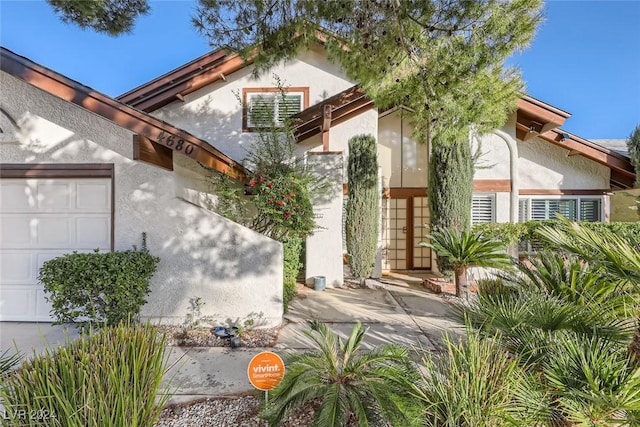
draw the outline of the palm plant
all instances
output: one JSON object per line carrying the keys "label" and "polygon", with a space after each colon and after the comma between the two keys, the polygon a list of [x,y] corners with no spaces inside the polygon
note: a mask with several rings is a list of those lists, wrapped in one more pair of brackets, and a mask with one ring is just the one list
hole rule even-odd
{"label": "palm plant", "polygon": [[[558,227],[544,227],[538,230],[537,234],[543,239],[566,252],[574,254],[584,261],[602,268],[609,280],[617,285],[618,289],[631,294],[637,297],[640,286],[640,242],[632,239],[624,239],[610,232],[605,231],[595,232],[565,218],[560,217]],[[634,355],[640,362],[640,325],[635,334],[633,342],[629,348]],[[630,307],[632,315],[638,324],[639,317],[637,299]]]}
{"label": "palm plant", "polygon": [[612,280],[618,280],[621,284],[637,288],[640,283],[640,242],[626,240],[606,230],[602,230],[597,232],[565,218],[559,218],[558,226],[554,227],[541,227],[536,233],[550,244],[567,252],[576,255],[581,259],[594,265],[602,267]]}
{"label": "palm plant", "polygon": [[287,369],[282,382],[271,392],[269,402],[261,414],[273,425],[277,425],[289,414],[304,405],[314,403],[318,405],[312,425],[325,427],[344,426],[352,423],[361,426],[394,424],[404,426],[419,425],[419,413],[416,400],[411,393],[411,386],[419,377],[417,371],[409,357],[407,349],[393,344],[382,346],[370,351],[360,351],[366,329],[358,322],[345,342],[323,324],[315,321],[310,323],[311,329],[304,333],[315,342],[318,351],[291,355],[286,359]]}
{"label": "palm plant", "polygon": [[504,281],[520,289],[533,288],[547,295],[561,298],[573,304],[581,306],[594,305],[605,308],[607,312],[616,313],[620,319],[627,319],[632,316],[640,301],[639,295],[607,274],[602,267],[594,266],[574,255],[563,256],[549,251],[541,251],[525,262],[517,262],[516,270],[500,275]]}
{"label": "palm plant", "polygon": [[607,307],[596,305],[577,305],[563,297],[545,294],[534,288],[521,288],[510,286],[511,292],[494,291],[488,294],[480,292],[476,301],[464,309],[464,315],[471,325],[479,329],[488,336],[500,333],[502,345],[509,351],[519,355],[526,364],[539,368],[545,365],[551,356],[550,351],[566,340],[578,340],[595,336],[627,346],[633,335],[633,323],[612,314]]}
{"label": "palm plant", "polygon": [[512,264],[511,257],[507,254],[505,245],[500,241],[488,238],[478,231],[458,231],[453,229],[441,228],[428,235],[430,242],[419,242],[420,246],[432,248],[438,256],[448,259],[453,265],[457,296],[468,300],[469,290],[467,275],[468,268],[473,267],[506,268]]}
{"label": "palm plant", "polygon": [[549,397],[551,416],[543,422],[554,426],[575,425],[638,425],[640,414],[640,363],[629,354],[628,346],[633,336],[638,308],[637,284],[640,277],[640,260],[636,246],[613,235],[594,232],[563,219],[556,228],[544,227],[538,233],[551,247],[560,248],[565,254],[540,252],[537,257],[518,265],[518,272],[501,275],[502,282],[481,288],[477,301],[465,310],[468,320],[490,337],[499,332],[501,346],[516,355],[527,370],[537,374]]}
{"label": "palm plant", "polygon": [[595,337],[581,340],[564,340],[552,349],[552,354],[544,368],[543,374],[549,388],[554,397],[554,407],[557,419],[564,419],[567,423],[590,426],[605,426],[638,425],[637,415],[640,410],[640,370],[637,364],[630,356],[625,347],[614,342]]}

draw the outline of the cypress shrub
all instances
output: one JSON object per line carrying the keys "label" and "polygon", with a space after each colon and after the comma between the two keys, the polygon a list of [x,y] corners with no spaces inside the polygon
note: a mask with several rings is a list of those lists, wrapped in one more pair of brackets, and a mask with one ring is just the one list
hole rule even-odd
{"label": "cypress shrub", "polygon": [[[461,232],[469,230],[471,223],[471,214],[474,170],[470,144],[468,140],[463,140],[449,142],[434,140],[430,159],[428,193],[431,232],[441,228],[454,229]],[[437,263],[440,270],[445,275],[452,271],[452,266],[445,258],[437,257]]]}
{"label": "cypress shrub", "polygon": [[302,263],[300,257],[303,245],[303,241],[301,237],[290,235],[283,240],[283,248],[284,268],[283,273],[284,277],[283,282],[283,301],[284,311],[287,312],[289,303],[296,294],[296,280],[299,272],[302,267]]}
{"label": "cypress shrub", "polygon": [[432,231],[439,228],[452,228],[458,231],[469,230],[471,222],[471,209],[473,186],[473,161],[469,141],[465,140],[448,143],[434,141],[430,160],[429,181],[429,203],[431,227]]}
{"label": "cypress shrub", "polygon": [[375,137],[369,135],[359,135],[349,139],[348,182],[348,198],[346,210],[346,221],[345,225],[348,262],[354,277],[360,279],[370,277],[374,266],[378,240],[379,202],[377,149]]}

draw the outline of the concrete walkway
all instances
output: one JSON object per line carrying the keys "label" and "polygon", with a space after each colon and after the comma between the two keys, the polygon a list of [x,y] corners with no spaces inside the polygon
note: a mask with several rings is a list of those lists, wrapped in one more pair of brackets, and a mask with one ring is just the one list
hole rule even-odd
{"label": "concrete walkway", "polygon": [[[172,401],[177,402],[212,396],[232,395],[253,390],[247,378],[247,366],[253,356],[262,351],[269,350],[284,355],[288,352],[309,350],[313,344],[303,332],[308,328],[307,321],[312,319],[324,322],[341,336],[346,337],[358,320],[369,328],[362,347],[370,348],[389,343],[405,345],[417,351],[441,349],[441,339],[445,330],[457,335],[462,333],[462,327],[453,320],[455,312],[441,297],[427,292],[419,284],[406,279],[388,278],[381,283],[386,289],[327,289],[321,292],[304,288],[292,302],[274,348],[190,348],[172,347],[169,356],[170,368],[165,379],[170,382],[169,390],[174,394]],[[33,349],[40,354],[46,346],[56,346],[78,336],[75,330],[43,323],[2,322],[0,326],[0,351],[15,345],[21,352],[31,355]]]}

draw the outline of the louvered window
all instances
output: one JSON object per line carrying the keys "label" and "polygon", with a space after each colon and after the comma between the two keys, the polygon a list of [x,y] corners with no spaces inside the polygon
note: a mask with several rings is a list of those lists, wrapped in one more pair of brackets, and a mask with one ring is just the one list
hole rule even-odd
{"label": "louvered window", "polygon": [[472,224],[484,223],[488,223],[495,222],[495,195],[474,195],[472,201]]}
{"label": "louvered window", "polygon": [[519,200],[519,221],[522,222],[529,220],[540,220],[555,219],[557,213],[571,220],[584,221],[600,221],[602,217],[601,213],[602,207],[602,198],[561,198],[549,199],[533,197]]}
{"label": "louvered window", "polygon": [[521,222],[525,222],[529,220],[529,199],[520,199],[519,202],[518,221]]}
{"label": "louvered window", "polygon": [[247,124],[247,128],[267,128],[272,126],[279,127],[283,126],[286,119],[302,110],[304,105],[304,93],[300,92],[290,92],[286,93],[274,92],[256,92],[246,94]]}
{"label": "louvered window", "polygon": [[531,199],[531,220],[539,220],[554,219],[557,213],[572,220],[578,219],[576,205],[577,200],[573,199]]}
{"label": "louvered window", "polygon": [[601,199],[580,199],[580,220],[593,222],[601,220]]}

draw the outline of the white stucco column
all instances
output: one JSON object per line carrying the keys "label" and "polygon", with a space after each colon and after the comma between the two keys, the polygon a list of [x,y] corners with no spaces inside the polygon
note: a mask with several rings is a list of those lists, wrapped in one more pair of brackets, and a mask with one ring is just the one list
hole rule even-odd
{"label": "white stucco column", "polygon": [[314,234],[308,237],[306,243],[306,283],[312,284],[315,276],[325,276],[327,286],[339,287],[343,285],[342,230],[343,171],[344,160],[342,152],[307,152],[307,163],[313,174],[328,181],[328,188],[326,192],[315,197],[312,201],[318,227]]}
{"label": "white stucco column", "polygon": [[514,223],[518,222],[519,179],[518,178],[518,157],[517,142],[507,133],[501,130],[494,130],[494,134],[500,137],[506,144],[509,150],[510,156],[510,178],[511,182],[510,205],[510,222]]}

